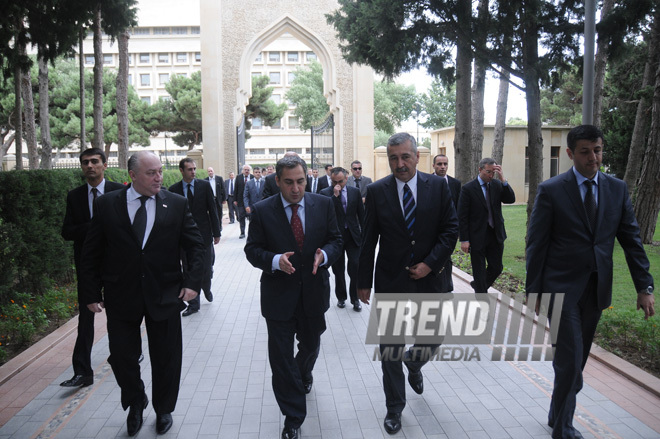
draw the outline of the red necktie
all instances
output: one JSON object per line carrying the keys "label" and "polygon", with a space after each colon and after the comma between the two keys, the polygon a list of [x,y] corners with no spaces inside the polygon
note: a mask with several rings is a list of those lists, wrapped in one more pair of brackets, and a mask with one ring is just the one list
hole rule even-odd
{"label": "red necktie", "polygon": [[302,251],[304,240],[304,233],[301,220],[297,213],[299,206],[298,204],[291,204],[290,206],[292,211],[291,222],[291,227],[298,246],[300,251]]}

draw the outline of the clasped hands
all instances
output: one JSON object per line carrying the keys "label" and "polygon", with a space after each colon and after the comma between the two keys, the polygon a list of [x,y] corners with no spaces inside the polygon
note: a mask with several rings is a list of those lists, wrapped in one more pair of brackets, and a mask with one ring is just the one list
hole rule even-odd
{"label": "clasped hands", "polygon": [[[279,262],[279,269],[284,272],[288,274],[292,274],[296,271],[289,259],[295,252],[286,252],[281,255]],[[320,248],[317,248],[314,257],[314,263],[313,265],[312,274],[315,275],[319,266],[324,262],[324,257],[323,253]]]}

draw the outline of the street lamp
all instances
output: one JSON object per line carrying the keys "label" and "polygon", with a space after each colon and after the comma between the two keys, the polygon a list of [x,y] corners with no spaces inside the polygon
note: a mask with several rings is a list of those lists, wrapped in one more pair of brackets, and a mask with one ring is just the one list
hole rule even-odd
{"label": "street lamp", "polygon": [[411,111],[411,116],[416,120],[417,128],[417,132],[416,141],[419,146],[419,123],[420,119],[424,119],[428,116],[428,112],[427,114],[423,109],[419,114],[416,110]]}

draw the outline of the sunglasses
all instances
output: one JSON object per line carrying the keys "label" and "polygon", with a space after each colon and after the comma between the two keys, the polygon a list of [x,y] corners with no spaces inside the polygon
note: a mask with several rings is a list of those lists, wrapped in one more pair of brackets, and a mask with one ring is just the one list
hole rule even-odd
{"label": "sunglasses", "polygon": [[352,169],[356,171],[358,170],[362,170],[362,167],[353,167]]}

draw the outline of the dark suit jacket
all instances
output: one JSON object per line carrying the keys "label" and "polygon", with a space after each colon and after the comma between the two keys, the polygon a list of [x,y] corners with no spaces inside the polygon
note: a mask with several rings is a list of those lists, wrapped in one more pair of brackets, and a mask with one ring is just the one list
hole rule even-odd
{"label": "dark suit jacket", "polygon": [[[190,208],[193,218],[199,229],[205,244],[208,245],[213,239],[213,237],[221,237],[220,223],[217,209],[210,184],[207,180],[195,179],[193,192],[194,194],[194,200]],[[169,191],[184,197],[183,184],[182,180],[170,186]]]}
{"label": "dark suit jacket", "polygon": [[319,178],[317,186],[317,193],[319,193],[324,189],[331,186],[328,183],[327,175],[319,175]]}
{"label": "dark suit jacket", "polygon": [[225,185],[222,177],[215,174],[213,178],[209,177],[208,180],[210,184],[216,184],[216,192],[215,192],[218,203],[220,206],[225,200],[226,202],[227,196],[225,190]]}
{"label": "dark suit jacket", "polygon": [[322,190],[320,195],[330,196],[333,202],[340,232],[346,223],[348,225],[348,229],[355,245],[360,246],[362,241],[362,230],[364,226],[365,213],[360,192],[357,188],[346,186],[347,194],[347,202],[346,213],[344,211],[340,197],[334,197],[334,188],[329,187]]}
{"label": "dark suit jacket", "polygon": [[[81,254],[84,241],[91,225],[91,221],[88,200],[88,190],[87,183],[70,191],[67,196],[66,211],[65,217],[63,223],[61,234],[65,240],[74,241],[74,259],[77,271],[79,268]],[[123,184],[113,182],[105,180],[104,195],[110,192],[124,188]]]}
{"label": "dark suit jacket", "polygon": [[[187,199],[167,191],[160,191],[156,196],[156,214],[153,227],[143,249],[133,233],[127,207],[127,188],[104,195],[96,200],[92,224],[83,247],[79,285],[82,305],[103,301],[109,317],[120,320],[137,320],[142,318],[143,306],[136,306],[136,301],[142,301],[146,310],[154,320],[160,321],[185,308],[184,303],[178,298],[181,288],[189,288],[199,293],[203,271],[203,258],[205,247],[198,229],[187,206]],[[180,260],[182,250],[186,252],[188,264],[187,271],[183,273]]]}
{"label": "dark suit jacket", "polygon": [[[430,292],[441,292],[442,278],[439,273],[455,248],[458,232],[458,221],[446,181],[436,176],[416,171],[417,182],[416,219],[412,240],[406,227],[402,210],[398,195],[395,177],[391,175],[369,185],[367,189],[365,226],[359,263],[358,288],[371,288],[375,276],[375,293]],[[422,261],[431,268],[432,272],[424,278],[417,281],[411,280],[406,268]],[[379,243],[379,252],[374,271],[375,248]],[[414,254],[412,262],[409,257]]]}
{"label": "dark suit jacket", "polygon": [[[328,268],[336,261],[342,248],[342,239],[337,227],[337,222],[332,202],[328,198],[315,194],[305,194],[305,221],[304,225],[305,235],[302,253],[298,248],[280,196],[273,196],[255,205],[252,215],[245,251],[248,261],[255,267],[263,270],[261,278],[261,311],[264,318],[283,321],[291,319],[301,295],[306,316],[322,315],[329,307],[329,296],[330,292]],[[297,271],[290,275],[278,270],[272,272],[272,261],[275,255],[291,251],[295,252],[289,259]],[[324,250],[328,259],[324,265],[318,269],[316,275],[312,274],[313,259],[317,248]]]}
{"label": "dark suit jacket", "polygon": [[[234,201],[236,201],[238,207],[244,207],[244,201],[243,196],[244,198],[245,182],[245,178],[242,173],[237,175],[235,179],[234,196]],[[249,175],[249,180],[251,180],[255,177],[253,175]]]}
{"label": "dark suit jacket", "polygon": [[639,236],[639,229],[629,197],[626,183],[602,173],[598,174],[598,206],[595,232],[591,231],[574,173],[570,170],[546,181],[539,186],[528,228],[527,254],[526,261],[527,268],[526,293],[566,293],[565,302],[574,303],[579,300],[592,272],[597,272],[598,308],[604,309],[611,305],[613,262],[612,256],[615,236],[624,250],[632,278],[637,290],[653,285],[653,279],[649,272],[649,262]]}
{"label": "dark suit jacket", "polygon": [[[463,186],[458,207],[458,214],[460,226],[460,242],[469,241],[472,248],[480,249],[485,246],[488,223],[488,214],[486,202],[479,180],[476,178]],[[490,199],[496,237],[499,243],[503,243],[507,236],[505,230],[504,221],[502,213],[502,203],[510,204],[515,202],[515,194],[509,183],[505,186],[499,180],[493,179],[490,186]]]}
{"label": "dark suit jacket", "polygon": [[462,184],[459,180],[453,177],[447,175],[449,188],[451,193],[452,199],[455,207],[458,211],[459,200],[461,192],[461,188]]}
{"label": "dark suit jacket", "polygon": [[265,187],[265,181],[264,177],[259,179],[260,185],[259,191],[257,191],[256,183],[257,179],[251,179],[245,187],[244,192],[244,203],[245,207],[253,208],[254,204],[262,200],[262,194]]}

